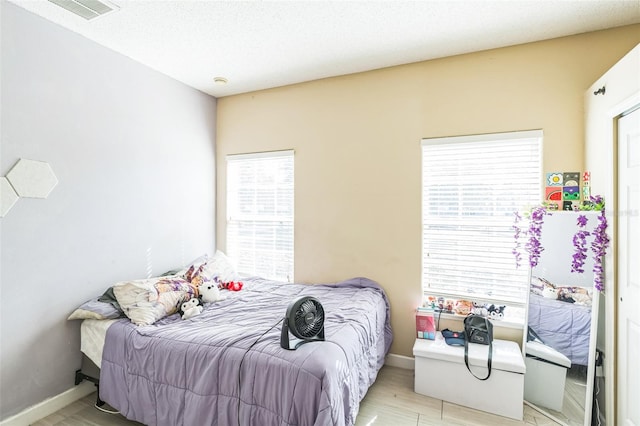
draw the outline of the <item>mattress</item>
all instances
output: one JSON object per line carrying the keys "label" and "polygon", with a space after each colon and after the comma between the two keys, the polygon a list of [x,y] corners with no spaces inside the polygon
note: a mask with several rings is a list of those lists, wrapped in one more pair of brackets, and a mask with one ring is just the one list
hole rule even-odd
{"label": "mattress", "polygon": [[101,367],[102,357],[107,330],[107,329],[118,320],[107,320],[85,319],[81,325],[81,350],[96,366]]}

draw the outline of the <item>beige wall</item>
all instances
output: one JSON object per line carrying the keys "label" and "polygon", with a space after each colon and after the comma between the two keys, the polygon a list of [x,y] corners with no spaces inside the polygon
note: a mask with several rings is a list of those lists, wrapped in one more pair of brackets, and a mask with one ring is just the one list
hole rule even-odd
{"label": "beige wall", "polygon": [[384,287],[390,299],[395,337],[391,353],[411,356],[415,327],[413,310],[421,302],[421,138],[536,129],[544,129],[544,170],[581,170],[583,166],[584,115],[583,93],[590,84],[640,41],[640,24],[616,29],[406,65],[223,98],[217,104],[217,248],[225,250],[226,154],[288,149],[295,149],[295,281],[300,282],[328,282],[361,275],[376,280]]}

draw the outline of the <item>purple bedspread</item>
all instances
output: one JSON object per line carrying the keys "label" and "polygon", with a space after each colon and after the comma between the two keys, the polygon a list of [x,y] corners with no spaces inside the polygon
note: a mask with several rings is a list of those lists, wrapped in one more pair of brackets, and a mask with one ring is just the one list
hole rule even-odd
{"label": "purple bedspread", "polygon": [[530,293],[528,324],[544,343],[568,357],[573,365],[588,365],[591,319],[591,307],[549,299]]}
{"label": "purple bedspread", "polygon": [[[151,326],[136,326],[127,320],[121,320],[110,327],[106,336],[100,379],[100,397],[128,418],[149,425],[192,426],[215,425],[353,425],[362,399],[375,379],[392,341],[389,306],[385,293],[378,284],[363,277],[328,285],[308,285],[286,284],[255,278],[244,280],[244,288],[238,292],[225,292],[227,300],[205,305],[204,313],[185,321],[176,314],[163,319]],[[305,343],[293,352],[280,348],[281,321],[290,302],[304,295],[317,297],[325,311],[325,342]]]}

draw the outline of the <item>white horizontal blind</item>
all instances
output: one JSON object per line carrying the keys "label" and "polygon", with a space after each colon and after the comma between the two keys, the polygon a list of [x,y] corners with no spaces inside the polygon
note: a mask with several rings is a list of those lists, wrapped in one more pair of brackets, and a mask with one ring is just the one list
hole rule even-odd
{"label": "white horizontal blind", "polygon": [[528,131],[477,136],[428,139],[422,141],[423,182],[422,199],[423,242],[422,247],[422,286],[425,293],[433,291],[462,297],[521,303],[525,301],[527,286],[527,272],[525,268],[517,269],[512,251],[515,245],[513,225],[515,211],[520,211],[523,207],[537,205],[541,200],[541,157],[542,131]]}
{"label": "white horizontal blind", "polygon": [[264,277],[284,281],[292,281],[294,264],[294,232],[293,228],[294,210],[294,160],[293,151],[279,151],[257,154],[235,155],[227,157],[227,254],[237,266],[239,273]]}

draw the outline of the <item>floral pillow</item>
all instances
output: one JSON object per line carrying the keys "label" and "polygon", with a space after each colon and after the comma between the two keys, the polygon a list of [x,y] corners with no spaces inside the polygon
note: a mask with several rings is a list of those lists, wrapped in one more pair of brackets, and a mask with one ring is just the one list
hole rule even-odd
{"label": "floral pillow", "polygon": [[561,286],[557,287],[558,293],[558,300],[581,305],[588,306],[592,306],[592,292],[588,289],[583,287],[569,286]]}
{"label": "floral pillow", "polygon": [[193,297],[198,297],[197,286],[182,278],[173,276],[130,281],[118,283],[113,286],[113,292],[120,306],[127,317],[134,323],[138,325],[149,325],[166,316],[177,312],[181,304]]}
{"label": "floral pillow", "polygon": [[532,276],[530,289],[531,293],[561,301],[571,303],[575,303],[580,305],[591,306],[592,302],[592,292],[589,288],[574,286],[557,286],[544,278]]}
{"label": "floral pillow", "polygon": [[555,291],[555,285],[544,278],[533,276],[532,275],[530,289],[531,293],[542,296],[545,288],[553,288]]}

